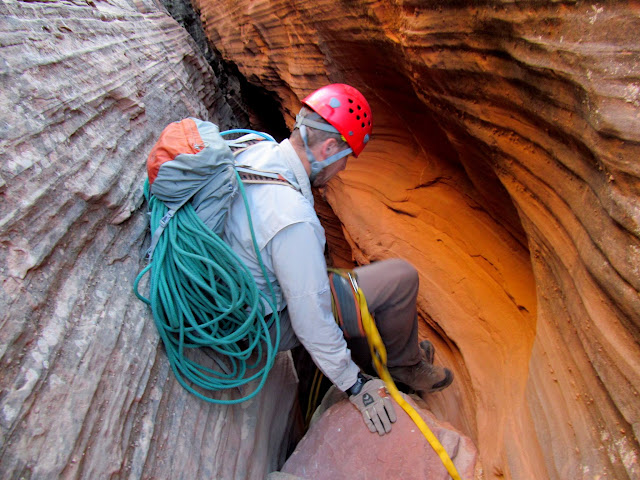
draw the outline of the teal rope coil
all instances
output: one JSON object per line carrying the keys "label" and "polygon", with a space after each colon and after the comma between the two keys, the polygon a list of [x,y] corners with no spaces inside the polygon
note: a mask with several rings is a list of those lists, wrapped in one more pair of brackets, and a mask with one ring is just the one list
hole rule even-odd
{"label": "teal rope coil", "polygon": [[[171,367],[179,383],[187,390],[202,400],[219,404],[235,404],[251,399],[261,390],[274,363],[280,339],[280,324],[275,293],[270,282],[256,241],[245,191],[239,175],[235,172],[249,220],[254,248],[269,289],[269,297],[259,290],[248,268],[229,246],[203,223],[190,203],[185,204],[168,223],[154,251],[152,262],[141,271],[134,283],[134,291],[137,297],[151,307],[156,326],[166,350]],[[222,356],[225,367],[213,368],[200,364],[188,357],[190,349],[209,347],[218,357]],[[150,194],[147,180],[144,193],[149,204],[151,231],[155,231],[168,210],[163,203]],[[238,388],[259,379],[254,389],[240,398],[225,400],[204,395],[200,390],[219,391]],[[144,275],[151,271],[149,299],[139,293],[139,284]],[[265,304],[269,305],[273,313],[267,322]],[[275,341],[271,340],[269,329],[275,325]]]}

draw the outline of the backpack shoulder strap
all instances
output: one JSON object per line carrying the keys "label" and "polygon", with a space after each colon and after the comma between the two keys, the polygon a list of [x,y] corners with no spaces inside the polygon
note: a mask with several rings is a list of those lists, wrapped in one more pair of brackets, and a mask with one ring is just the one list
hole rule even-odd
{"label": "backpack shoulder strap", "polygon": [[[246,165],[236,164],[235,168],[238,173],[240,180],[245,184],[268,184],[285,185],[295,189],[295,188],[285,177],[278,173],[264,170],[256,169]],[[236,139],[225,141],[232,151],[235,157],[263,141],[275,141],[272,137],[265,133],[248,130],[238,130],[238,132],[247,132],[246,134]],[[222,132],[223,136],[229,132]]]}
{"label": "backpack shoulder strap", "polygon": [[235,168],[238,173],[240,178],[244,184],[271,184],[288,186],[295,189],[291,183],[284,177],[280,174],[273,172],[256,169],[247,166],[237,165]]}

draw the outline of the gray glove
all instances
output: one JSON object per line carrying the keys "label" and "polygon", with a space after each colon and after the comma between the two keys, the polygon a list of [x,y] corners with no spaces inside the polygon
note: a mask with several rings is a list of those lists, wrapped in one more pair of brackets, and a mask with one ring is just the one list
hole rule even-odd
{"label": "gray glove", "polygon": [[379,436],[391,431],[391,423],[394,423],[397,419],[394,407],[389,396],[384,383],[381,379],[374,379],[365,377],[359,374],[357,383],[346,392],[349,394],[349,399],[360,411],[366,424],[372,433],[378,432]]}

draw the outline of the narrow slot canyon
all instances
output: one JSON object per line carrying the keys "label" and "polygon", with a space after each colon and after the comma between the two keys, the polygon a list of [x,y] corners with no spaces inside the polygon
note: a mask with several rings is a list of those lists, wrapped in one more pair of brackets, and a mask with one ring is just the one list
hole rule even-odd
{"label": "narrow slot canyon", "polygon": [[[290,356],[280,355],[260,396],[241,405],[211,405],[192,397],[174,380],[149,310],[132,292],[132,282],[144,265],[149,236],[143,189],[146,157],[165,125],[186,117],[207,119],[225,128],[253,128],[287,138],[303,97],[329,82],[356,86],[372,105],[374,128],[368,149],[316,195],[316,210],[327,234],[328,254],[335,266],[348,267],[398,257],[410,261],[419,272],[419,337],[434,342],[437,363],[453,370],[456,379],[449,389],[423,397],[423,406],[441,423],[470,441],[477,454],[470,479],[631,479],[640,477],[640,237],[640,42],[640,5],[636,2],[368,1],[173,1],[29,2],[6,0],[0,7],[0,80],[4,94],[0,134],[0,233],[2,285],[0,292],[0,472],[3,478],[262,478],[282,468],[301,435],[292,424],[302,408],[297,397],[299,380]],[[412,450],[403,461],[421,456]]]}

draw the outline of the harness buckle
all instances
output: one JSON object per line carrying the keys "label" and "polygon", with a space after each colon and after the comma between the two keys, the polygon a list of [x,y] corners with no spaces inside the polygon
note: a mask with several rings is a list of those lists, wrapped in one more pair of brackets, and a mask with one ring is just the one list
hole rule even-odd
{"label": "harness buckle", "polygon": [[357,277],[350,272],[347,272],[348,277],[355,292],[357,293],[359,289],[358,284],[356,278]]}
{"label": "harness buckle", "polygon": [[173,216],[174,216],[175,212],[174,210],[169,210],[163,217],[160,221],[160,226],[164,229]]}

